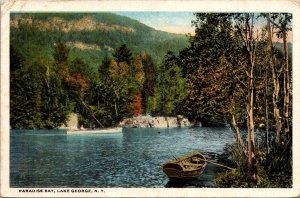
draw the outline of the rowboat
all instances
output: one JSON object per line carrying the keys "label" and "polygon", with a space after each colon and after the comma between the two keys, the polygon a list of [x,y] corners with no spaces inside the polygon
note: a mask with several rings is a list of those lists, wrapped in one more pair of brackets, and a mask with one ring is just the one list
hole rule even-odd
{"label": "rowboat", "polygon": [[69,134],[104,134],[117,133],[121,133],[122,131],[122,127],[114,127],[116,128],[112,128],[96,129],[91,129],[71,130],[67,130],[66,133]]}
{"label": "rowboat", "polygon": [[168,179],[194,179],[201,175],[206,167],[207,163],[207,158],[200,151],[197,151],[190,153],[181,157],[168,161],[160,166],[162,168],[164,173],[170,178]]}

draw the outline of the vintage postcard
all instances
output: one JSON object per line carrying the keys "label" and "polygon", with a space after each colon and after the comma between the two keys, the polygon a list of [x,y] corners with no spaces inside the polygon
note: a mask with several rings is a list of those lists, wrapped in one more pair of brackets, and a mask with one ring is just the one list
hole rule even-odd
{"label": "vintage postcard", "polygon": [[150,1],[78,1],[4,1],[1,5],[1,197],[249,197],[300,197],[299,168],[300,151],[299,140],[299,70],[300,2],[284,0],[278,1]]}

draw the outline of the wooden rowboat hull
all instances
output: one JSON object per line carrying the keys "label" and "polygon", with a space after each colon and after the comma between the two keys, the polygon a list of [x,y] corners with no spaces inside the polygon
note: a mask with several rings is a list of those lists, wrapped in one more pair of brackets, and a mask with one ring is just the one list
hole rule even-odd
{"label": "wooden rowboat hull", "polygon": [[175,169],[166,169],[168,168],[164,169],[164,173],[170,178],[168,179],[186,179],[188,180],[197,178],[203,173],[204,169],[202,169],[194,171],[179,171]]}
{"label": "wooden rowboat hull", "polygon": [[194,153],[181,157],[175,160],[171,160],[163,164],[162,165],[163,172],[170,178],[168,179],[194,179],[198,177],[202,174],[205,169],[207,164],[207,160],[205,156],[200,152],[194,152]]}

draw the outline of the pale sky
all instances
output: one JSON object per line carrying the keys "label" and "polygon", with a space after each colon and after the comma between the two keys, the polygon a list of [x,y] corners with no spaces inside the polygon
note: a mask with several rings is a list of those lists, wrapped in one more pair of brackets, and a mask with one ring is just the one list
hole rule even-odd
{"label": "pale sky", "polygon": [[[193,35],[196,27],[192,27],[191,22],[193,19],[194,21],[196,17],[194,16],[193,12],[128,12],[122,11],[124,12],[113,12],[116,14],[129,17],[137,20],[144,24],[145,24],[158,30],[160,30],[172,33],[187,34],[189,33]],[[292,42],[292,32],[288,32],[288,39],[287,37],[288,42]],[[274,41],[277,41],[282,42],[281,39],[277,39],[275,35],[274,37]],[[263,22],[261,18],[258,23],[262,23],[262,25],[265,25],[265,21]]]}
{"label": "pale sky", "polygon": [[191,21],[195,19],[195,17],[192,12],[113,12],[116,13],[116,14],[126,16],[137,20],[145,24],[158,30],[160,30],[173,33],[178,33],[185,34],[189,33],[193,34],[196,27],[192,27],[191,22]]}

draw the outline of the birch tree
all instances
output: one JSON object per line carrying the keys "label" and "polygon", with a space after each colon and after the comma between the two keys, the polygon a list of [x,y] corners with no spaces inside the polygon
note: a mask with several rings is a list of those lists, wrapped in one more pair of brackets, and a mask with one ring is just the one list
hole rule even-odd
{"label": "birch tree", "polygon": [[254,98],[254,74],[256,45],[258,33],[255,34],[254,23],[254,13],[247,13],[245,14],[238,14],[234,17],[237,31],[243,43],[244,48],[246,53],[246,61],[245,65],[242,65],[243,69],[247,76],[247,82],[245,85],[247,88],[246,106],[247,116],[247,156],[248,176],[251,181],[256,181],[255,164],[254,130],[253,104]]}
{"label": "birch tree", "polygon": [[[280,74],[280,72],[276,71],[275,55],[274,51],[273,38],[273,33],[272,29],[275,29],[278,38],[282,38],[283,42],[283,48],[282,50],[284,55],[283,58],[283,63],[282,68],[284,76],[283,88],[284,100],[283,116],[284,122],[284,133],[286,137],[290,137],[290,129],[289,125],[290,125],[289,121],[290,117],[289,111],[290,105],[290,74],[288,53],[287,38],[288,33],[291,29],[290,24],[291,26],[292,15],[288,13],[276,14],[267,14],[267,26],[268,30],[270,51],[272,71],[272,75],[274,86],[273,101],[275,122],[276,134],[276,142],[279,143],[281,142],[281,123],[278,104],[279,98],[279,91],[280,87],[278,77]],[[273,27],[275,28],[271,28],[271,24]]]}

